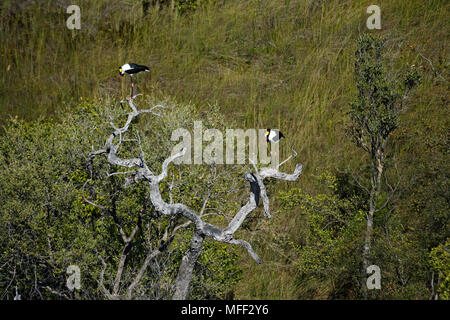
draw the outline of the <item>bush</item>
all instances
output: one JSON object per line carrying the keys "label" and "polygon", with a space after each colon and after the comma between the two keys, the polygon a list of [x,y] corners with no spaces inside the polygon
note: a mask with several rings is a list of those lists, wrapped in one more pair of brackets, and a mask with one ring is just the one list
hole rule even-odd
{"label": "bush", "polygon": [[[118,170],[99,158],[94,161],[92,175],[88,169],[86,159],[88,153],[94,148],[100,148],[111,131],[109,120],[117,125],[125,119],[124,113],[119,106],[96,101],[82,103],[72,113],[62,114],[59,122],[49,119],[26,122],[13,117],[6,126],[4,135],[0,137],[0,262],[2,269],[0,276],[0,291],[3,299],[12,299],[17,288],[23,299],[52,299],[57,298],[98,299],[105,298],[97,285],[102,267],[99,255],[106,261],[105,286],[110,287],[115,277],[119,260],[124,248],[118,229],[120,225],[128,235],[136,224],[141,225],[126,261],[121,288],[129,284],[142,264],[149,249],[158,247],[165,229],[174,219],[159,217],[152,207],[147,206],[148,188],[143,184],[135,184],[124,189],[125,175],[107,175]],[[162,120],[156,117],[142,115],[131,131],[135,133],[139,130],[148,162],[154,172],[160,172],[162,162],[171,152],[170,132],[179,126],[190,127],[199,115],[192,106],[181,106],[165,101],[169,107]],[[206,289],[195,291],[194,298],[221,297],[230,292],[239,275],[234,249],[212,242],[208,246],[197,275],[207,284]],[[173,271],[179,263],[188,242],[186,235],[191,231],[188,227],[176,236],[178,245],[171,246],[149,267],[134,297],[160,299],[171,298],[171,283],[176,275]],[[186,170],[171,170],[178,182],[173,189],[173,199],[199,210],[202,202],[198,201],[199,194],[211,187],[207,183],[211,168],[203,166],[193,166]],[[78,265],[81,270],[81,289],[73,292],[66,287],[66,270],[69,265]],[[225,123],[217,109],[211,106],[209,114],[203,116],[203,125],[219,128]],[[124,143],[120,153],[127,155],[139,154],[138,147]],[[224,173],[218,181],[226,182],[233,177],[233,171],[222,169]],[[213,195],[210,202],[224,209]],[[164,196],[168,197],[169,187],[162,187]],[[93,207],[86,199],[98,205]]]}

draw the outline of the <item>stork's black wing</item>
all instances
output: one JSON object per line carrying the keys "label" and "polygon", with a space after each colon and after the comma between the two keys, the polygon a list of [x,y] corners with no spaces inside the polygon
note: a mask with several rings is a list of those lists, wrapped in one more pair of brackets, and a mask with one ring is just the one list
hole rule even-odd
{"label": "stork's black wing", "polygon": [[147,66],[135,64],[136,63],[129,63],[131,70],[135,70],[133,71],[138,72],[149,70],[149,68]]}

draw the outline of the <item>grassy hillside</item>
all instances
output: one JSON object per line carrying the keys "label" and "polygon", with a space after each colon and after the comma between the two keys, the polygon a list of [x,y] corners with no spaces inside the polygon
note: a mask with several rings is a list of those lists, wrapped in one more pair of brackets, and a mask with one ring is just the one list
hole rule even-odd
{"label": "grassy hillside", "polygon": [[[324,191],[324,186],[313,177],[326,170],[337,172],[350,168],[363,168],[364,155],[346,139],[344,129],[349,103],[356,93],[353,77],[355,42],[359,34],[366,32],[366,8],[373,3],[369,1],[312,0],[296,1],[222,1],[182,14],[174,14],[166,8],[159,10],[151,7],[145,15],[140,0],[80,1],[82,30],[68,30],[64,22],[69,15],[64,11],[71,1],[29,1],[18,4],[13,0],[1,3],[0,62],[0,121],[4,123],[10,115],[31,120],[43,115],[51,117],[59,109],[69,110],[84,99],[112,97],[118,99],[127,93],[128,81],[119,79],[118,67],[127,61],[149,65],[151,72],[137,78],[139,91],[160,98],[169,96],[180,103],[191,103],[201,110],[209,104],[217,104],[222,112],[242,128],[280,128],[287,137],[281,152],[286,156],[293,147],[305,169],[296,186],[313,196]],[[434,210],[428,194],[445,199],[448,195],[449,100],[448,87],[448,57],[450,2],[443,0],[391,0],[378,2],[381,8],[382,29],[370,32],[387,38],[388,69],[393,76],[408,64],[416,64],[422,73],[422,83],[410,98],[410,107],[403,115],[391,145],[395,154],[397,172],[402,179],[396,210],[405,228],[403,233],[418,243],[423,243],[413,229],[427,224],[425,212]],[[236,287],[235,298],[291,299],[304,298],[327,298],[333,286],[332,280],[316,285],[312,291],[297,276],[296,252],[288,242],[298,243],[304,230],[304,219],[297,210],[282,210],[276,201],[271,205],[279,214],[271,221],[254,221],[254,232],[245,236],[253,242],[264,263],[258,266],[242,251],[240,264],[245,281],[240,281]],[[420,288],[408,298],[423,298],[424,281],[418,280]],[[283,243],[272,242],[275,231],[283,235]],[[277,198],[278,190],[269,188],[273,198]],[[295,166],[291,162],[284,170],[291,171]],[[293,186],[282,183],[284,190]]]}

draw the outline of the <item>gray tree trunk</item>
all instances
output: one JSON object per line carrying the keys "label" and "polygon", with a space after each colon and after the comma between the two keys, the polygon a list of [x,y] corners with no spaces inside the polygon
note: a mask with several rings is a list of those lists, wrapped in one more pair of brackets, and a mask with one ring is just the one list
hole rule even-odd
{"label": "gray tree trunk", "polygon": [[381,189],[381,179],[383,172],[384,167],[383,164],[383,153],[381,150],[377,150],[376,154],[372,156],[375,158],[373,165],[373,168],[371,180],[371,187],[369,203],[369,210],[366,216],[366,227],[364,244],[363,251],[362,284],[361,282],[362,287],[363,299],[368,299],[367,276],[367,269],[370,265],[371,251],[371,246],[373,230],[373,220],[376,209],[378,199]]}
{"label": "gray tree trunk", "polygon": [[194,267],[200,256],[204,239],[204,237],[201,233],[196,231],[193,236],[191,240],[190,248],[186,254],[183,258],[179,270],[177,278],[175,282],[175,291],[173,296],[173,300],[183,300],[187,299],[188,295]]}
{"label": "gray tree trunk", "polygon": [[[304,166],[297,164],[292,174],[283,173],[278,170],[280,166],[288,160],[295,157],[295,153],[276,167],[268,167],[259,169],[254,165],[255,173],[249,172],[245,173],[244,178],[250,185],[250,194],[247,203],[240,208],[228,225],[223,229],[202,220],[202,216],[187,206],[181,203],[168,203],[163,199],[158,185],[167,177],[169,165],[175,160],[183,156],[187,150],[186,148],[164,160],[159,176],[154,174],[147,165],[143,153],[138,158],[119,158],[118,153],[119,147],[134,118],[142,114],[147,113],[162,117],[158,110],[167,108],[159,104],[150,109],[138,110],[133,102],[134,97],[126,99],[132,111],[128,115],[125,125],[119,129],[113,126],[114,130],[106,140],[105,148],[93,151],[87,156],[88,168],[92,174],[93,166],[93,160],[96,156],[105,155],[109,163],[117,166],[136,169],[133,182],[146,181],[150,187],[150,202],[160,214],[167,216],[182,216],[195,225],[195,232],[189,250],[183,259],[175,283],[175,291],[173,299],[186,299],[188,293],[194,267],[201,253],[204,237],[210,237],[216,241],[243,246],[257,263],[262,262],[248,241],[234,238],[234,234],[240,227],[248,215],[258,206],[260,196],[263,198],[264,212],[270,218],[269,201],[264,184],[264,179],[269,178],[287,181],[296,181],[300,175]],[[139,274],[135,281],[129,287],[127,296],[131,297],[132,291],[148,264],[153,254],[150,254]],[[108,298],[115,298],[106,289],[103,284],[103,276],[106,269],[106,264],[102,259],[103,268],[100,278],[100,287]],[[138,145],[142,149],[139,138]]]}

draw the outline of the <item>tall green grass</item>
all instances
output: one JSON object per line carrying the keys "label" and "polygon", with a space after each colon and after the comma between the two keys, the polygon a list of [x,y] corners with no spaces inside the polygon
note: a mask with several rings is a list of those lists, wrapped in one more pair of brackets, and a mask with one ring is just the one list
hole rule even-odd
{"label": "tall green grass", "polygon": [[[68,30],[65,25],[67,1],[26,1],[21,6],[12,1],[3,1],[0,13],[1,28],[0,37],[0,114],[2,122],[15,115],[29,119],[54,114],[57,109],[70,108],[82,99],[110,96],[118,100],[128,93],[128,82],[119,78],[118,67],[127,61],[149,65],[151,72],[137,78],[138,90],[159,97],[170,96],[180,103],[192,103],[200,109],[214,102],[241,127],[280,128],[288,138],[283,142],[282,155],[288,155],[292,147],[299,153],[298,160],[306,166],[298,183],[314,193],[309,176],[318,168],[358,165],[362,159],[360,153],[346,141],[343,131],[347,106],[355,91],[353,80],[353,63],[354,41],[360,33],[366,32],[366,8],[372,3],[368,1],[313,0],[297,1],[266,1],[260,0],[230,1],[205,7],[189,14],[176,16],[165,9],[160,11],[153,8],[144,16],[140,1],[125,0],[107,1],[78,1],[81,8],[82,30]],[[423,84],[413,97],[412,106],[404,120],[404,134],[416,126],[416,121],[426,113],[432,118],[428,121],[439,124],[429,132],[448,126],[448,83],[436,80],[430,65],[418,52],[428,58],[440,73],[447,72],[450,5],[447,1],[392,0],[379,2],[382,16],[382,31],[373,31],[388,38],[393,73],[407,63],[420,65],[425,75]],[[237,288],[237,298],[273,298],[288,299],[300,297],[303,293],[291,280],[296,271],[277,251],[259,242],[257,248],[266,264],[257,267],[243,252],[244,281]],[[294,211],[276,219],[276,230],[284,230],[294,237],[301,227],[297,225]],[[417,150],[406,141],[404,145],[396,145],[405,159]],[[293,162],[283,169],[293,170]]]}

